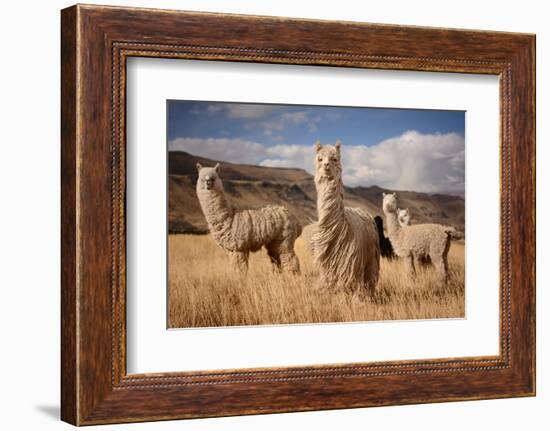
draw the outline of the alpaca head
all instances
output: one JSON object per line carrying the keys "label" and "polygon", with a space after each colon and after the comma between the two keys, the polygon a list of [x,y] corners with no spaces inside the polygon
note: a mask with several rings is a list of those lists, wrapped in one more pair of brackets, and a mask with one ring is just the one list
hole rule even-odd
{"label": "alpaca head", "polygon": [[383,209],[384,213],[393,213],[397,212],[397,197],[395,192],[393,193],[383,193]]}
{"label": "alpaca head", "polygon": [[339,181],[341,178],[342,169],[341,160],[341,144],[339,139],[334,146],[327,145],[323,146],[318,140],[315,145],[316,150],[315,161],[315,177],[316,181],[323,179],[331,181]]}
{"label": "alpaca head", "polygon": [[398,209],[397,213],[398,217],[399,224],[402,226],[406,226],[410,225],[410,215],[408,207],[407,209]]}
{"label": "alpaca head", "polygon": [[219,162],[213,167],[204,167],[199,163],[197,163],[198,176],[197,185],[197,191],[212,191],[210,190],[223,191],[223,186],[221,180],[219,176]]}

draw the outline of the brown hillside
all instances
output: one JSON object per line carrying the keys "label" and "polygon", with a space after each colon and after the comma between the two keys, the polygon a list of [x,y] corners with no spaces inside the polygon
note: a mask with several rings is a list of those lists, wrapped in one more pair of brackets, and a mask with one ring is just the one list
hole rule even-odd
{"label": "brown hillside", "polygon": [[[221,176],[230,202],[237,208],[249,208],[272,204],[286,206],[305,225],[316,219],[316,193],[312,175],[301,169],[291,168],[277,168],[221,162]],[[169,152],[169,233],[207,233],[207,225],[199,205],[195,190],[197,177],[196,162],[207,166],[213,166],[217,161],[195,156],[184,152]],[[464,199],[458,196],[438,194],[430,194],[407,191],[398,191],[399,206],[410,209],[412,223],[434,222],[453,226],[464,232]],[[381,207],[382,193],[390,191],[373,185],[370,187],[345,187],[346,205],[362,207],[374,215],[382,215]]]}

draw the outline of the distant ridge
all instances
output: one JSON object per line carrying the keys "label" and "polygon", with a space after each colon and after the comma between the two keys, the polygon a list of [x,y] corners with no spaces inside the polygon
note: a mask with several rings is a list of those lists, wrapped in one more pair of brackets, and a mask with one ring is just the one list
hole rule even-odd
{"label": "distant ridge", "polygon": [[[210,167],[219,162],[221,166],[220,174],[224,182],[224,186],[230,202],[236,207],[245,208],[256,207],[270,204],[284,205],[305,225],[316,219],[316,192],[312,175],[302,169],[270,167],[223,162],[196,156],[182,151],[168,153],[169,190],[169,233],[189,233],[200,234],[207,233],[208,228],[197,199],[195,189],[197,177],[196,162]],[[432,194],[407,191],[398,191],[399,207],[410,209],[413,223],[433,222],[453,226],[464,233],[464,197],[450,194]],[[346,205],[362,207],[373,215],[382,215],[381,204],[382,192],[394,191],[374,186],[368,187],[345,187],[345,195]]]}

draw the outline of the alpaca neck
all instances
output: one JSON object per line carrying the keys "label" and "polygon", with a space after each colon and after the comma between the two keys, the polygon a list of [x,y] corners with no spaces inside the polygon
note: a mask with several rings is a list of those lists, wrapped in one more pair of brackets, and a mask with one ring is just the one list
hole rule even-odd
{"label": "alpaca neck", "polygon": [[388,232],[388,236],[392,239],[397,238],[402,228],[401,227],[398,220],[397,213],[395,212],[391,212],[387,211],[389,212],[385,212],[386,224]]}
{"label": "alpaca neck", "polygon": [[233,218],[234,213],[233,209],[227,200],[224,191],[212,190],[201,190],[198,194],[200,203],[207,221],[211,229],[215,231],[220,230],[228,223],[230,223]]}
{"label": "alpaca neck", "polygon": [[324,178],[316,179],[317,196],[318,224],[320,230],[332,230],[342,222],[344,218],[344,205],[343,194],[344,190],[342,180],[329,181]]}

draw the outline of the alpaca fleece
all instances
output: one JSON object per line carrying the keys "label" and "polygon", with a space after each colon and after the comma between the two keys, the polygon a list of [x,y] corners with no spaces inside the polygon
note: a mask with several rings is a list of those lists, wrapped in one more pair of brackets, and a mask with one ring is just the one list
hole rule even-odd
{"label": "alpaca fleece", "polygon": [[[385,215],[389,238],[397,256],[403,259],[410,275],[414,276],[416,267],[429,258],[436,269],[440,282],[445,284],[448,277],[448,254],[451,243],[451,238],[456,238],[462,235],[453,228],[437,224],[401,225],[398,217],[397,198],[396,193],[387,194],[383,193],[383,211]],[[410,219],[405,219],[408,224]]]}
{"label": "alpaca fleece", "polygon": [[[401,209],[397,208],[397,216],[400,227],[409,226],[411,223],[410,218],[410,214],[409,209]],[[421,257],[419,256],[413,257],[414,260],[415,270],[421,266],[430,266],[432,263],[429,254]]]}
{"label": "alpaca fleece", "polygon": [[343,197],[344,189],[341,175],[340,142],[333,146],[322,146],[318,141],[316,145],[315,168],[315,184],[317,191],[317,200],[318,220],[314,227],[310,242],[312,247],[314,262],[319,269],[320,277],[319,281],[322,288],[339,288],[361,294],[367,292],[372,294],[378,282],[380,266],[380,250],[378,232],[372,216],[361,209],[357,208],[344,207]]}
{"label": "alpaca fleece", "polygon": [[218,174],[219,163],[214,168],[204,167],[197,163],[199,175],[196,189],[202,211],[206,219],[212,236],[218,245],[230,253],[235,267],[242,272],[247,270],[249,253],[265,247],[271,260],[275,266],[296,273],[300,271],[299,262],[294,250],[294,242],[301,232],[301,227],[296,218],[291,215],[284,206],[268,206],[256,209],[245,209],[236,211],[228,202],[223,188],[223,184]]}
{"label": "alpaca fleece", "polygon": [[408,207],[407,209],[398,209],[397,212],[398,220],[401,227],[410,225],[410,215]]}
{"label": "alpaca fleece", "polygon": [[303,228],[302,232],[301,237],[306,245],[307,245],[306,249],[311,252],[312,252],[312,247],[311,240],[316,231],[317,227],[317,223],[316,222],[308,224],[304,227]]}

